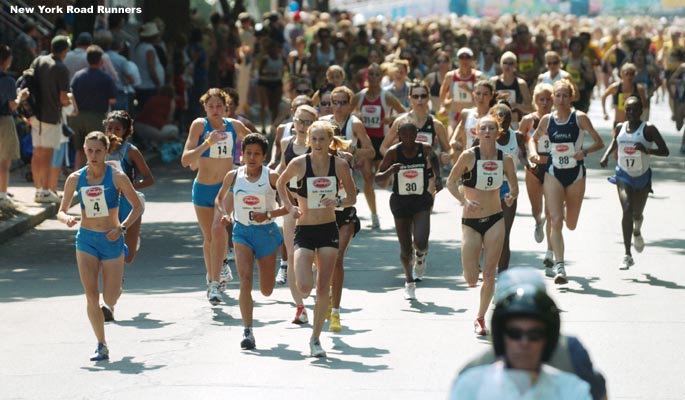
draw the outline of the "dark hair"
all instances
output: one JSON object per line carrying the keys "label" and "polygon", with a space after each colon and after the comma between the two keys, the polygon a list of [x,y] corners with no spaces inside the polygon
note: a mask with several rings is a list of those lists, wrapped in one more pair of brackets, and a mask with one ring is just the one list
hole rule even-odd
{"label": "dark hair", "polygon": [[247,145],[254,144],[259,144],[264,154],[267,154],[269,144],[267,138],[263,135],[259,133],[250,133],[243,138],[242,142],[242,146],[243,152]]}
{"label": "dark hair", "polygon": [[111,121],[115,121],[120,123],[124,129],[125,133],[122,139],[124,141],[128,139],[133,133],[133,119],[130,114],[125,111],[121,110],[117,110],[109,113],[102,122],[103,123],[103,127],[106,131],[106,125]]}
{"label": "dark hair", "polygon": [[85,136],[84,143],[84,148],[86,143],[90,140],[95,140],[103,144],[104,145],[106,150],[109,150],[110,143],[109,139],[103,132],[99,131],[93,131],[89,133]]}
{"label": "dark hair", "polygon": [[103,53],[104,53],[101,47],[96,45],[92,45],[87,48],[86,52],[86,56],[88,64],[92,66],[98,65],[102,59]]}
{"label": "dark hair", "polygon": [[0,63],[4,63],[7,59],[11,57],[11,51],[10,47],[4,44],[0,44]]}
{"label": "dark hair", "polygon": [[238,90],[232,87],[226,87],[222,89],[229,97],[231,99],[231,103],[237,107],[240,103],[240,99]]}
{"label": "dark hair", "polygon": [[224,104],[226,106],[228,106],[231,100],[229,96],[221,89],[217,88],[210,88],[206,93],[201,96],[200,101],[199,99],[200,104],[205,105],[210,98],[214,96],[218,97]]}

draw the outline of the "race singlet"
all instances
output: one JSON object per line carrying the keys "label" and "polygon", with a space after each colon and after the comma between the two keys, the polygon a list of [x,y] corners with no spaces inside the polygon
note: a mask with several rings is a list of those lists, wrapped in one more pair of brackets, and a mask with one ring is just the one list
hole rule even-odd
{"label": "race singlet", "polygon": [[503,161],[499,160],[477,160],[477,175],[475,188],[481,190],[487,191],[498,190],[502,184],[504,179],[503,166]]}
{"label": "race singlet", "polygon": [[307,204],[309,209],[313,209],[326,208],[321,202],[325,199],[330,199],[335,200],[336,196],[336,177],[326,176],[322,177],[307,177]]}
{"label": "race singlet", "polygon": [[85,186],[81,188],[81,197],[84,207],[86,215],[89,218],[105,217],[109,215],[109,212],[105,196],[105,189],[104,185],[96,185],[94,186]]}
{"label": "race singlet", "polygon": [[424,172],[423,168],[401,168],[397,175],[398,175],[398,193],[401,195],[421,195],[424,191]]}
{"label": "race singlet", "polygon": [[266,212],[266,198],[264,194],[237,193],[235,197],[234,209],[236,221],[246,225],[257,225],[270,223],[272,221],[266,220],[260,224],[254,220],[253,213],[262,213]]}
{"label": "race singlet", "polygon": [[620,164],[620,168],[628,172],[633,172],[637,173],[642,171],[642,152],[636,149],[634,143],[619,143],[618,163]]}
{"label": "race singlet", "polygon": [[521,73],[528,73],[534,70],[534,55],[532,54],[520,54],[519,57],[519,61],[518,68]]}
{"label": "race singlet", "polygon": [[577,160],[573,156],[576,152],[574,143],[570,142],[565,143],[556,143],[552,144],[552,159],[554,167],[558,169],[568,169],[573,168],[577,166]]}

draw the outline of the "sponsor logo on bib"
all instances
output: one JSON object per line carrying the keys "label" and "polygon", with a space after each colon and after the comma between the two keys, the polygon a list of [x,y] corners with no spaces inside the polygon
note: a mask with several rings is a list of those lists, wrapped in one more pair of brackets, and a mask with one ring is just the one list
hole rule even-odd
{"label": "sponsor logo on bib", "polygon": [[103,189],[99,187],[91,187],[86,190],[86,195],[89,197],[95,197],[99,196],[103,194]]}
{"label": "sponsor logo on bib", "polygon": [[368,105],[363,107],[363,112],[369,114],[373,114],[376,112],[376,108],[378,107],[372,105]]}
{"label": "sponsor logo on bib", "polygon": [[331,184],[331,183],[330,179],[326,178],[319,178],[314,181],[313,184],[315,187],[321,189],[329,187]]}
{"label": "sponsor logo on bib", "polygon": [[627,146],[624,148],[624,152],[629,155],[631,155],[635,153],[636,151],[635,147],[633,146]]}
{"label": "sponsor logo on bib", "polygon": [[243,199],[243,203],[249,206],[253,206],[259,204],[260,200],[258,197],[254,196],[245,196]]}
{"label": "sponsor logo on bib", "polygon": [[499,165],[495,162],[493,161],[489,161],[482,164],[484,170],[485,169],[487,171],[493,171],[497,170],[498,166]]}
{"label": "sponsor logo on bib", "polygon": [[418,176],[418,172],[415,170],[411,170],[403,172],[403,176],[409,179],[413,179],[417,177]]}
{"label": "sponsor logo on bib", "polygon": [[556,148],[557,152],[565,152],[569,150],[569,146],[568,146],[564,144],[559,144],[561,145],[557,145]]}

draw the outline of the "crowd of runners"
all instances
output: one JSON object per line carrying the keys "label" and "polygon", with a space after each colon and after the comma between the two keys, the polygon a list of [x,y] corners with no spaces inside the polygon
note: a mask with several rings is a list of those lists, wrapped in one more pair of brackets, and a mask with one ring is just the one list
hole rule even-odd
{"label": "crowd of runners", "polygon": [[[284,22],[282,15],[270,12],[255,30],[251,16],[241,14],[236,27],[244,43],[235,49],[240,58],[234,81],[225,90],[213,85],[196,97],[203,114],[190,120],[180,163],[197,173],[192,185],[192,201],[202,235],[208,302],[218,306],[235,269],[240,280],[239,301],[244,328],[241,348],[255,349],[252,296],[253,265],[256,260],[261,294],[269,296],[276,285],[288,285],[293,298],[295,324],[308,324],[307,299],[315,289],[310,348],[313,357],[326,357],[319,338],[327,320],[330,332],[342,331],[341,300],[345,271],[345,252],[362,226],[355,204],[362,194],[369,207],[370,230],[394,226],[399,244],[398,266],[405,272],[404,299],[416,299],[417,284],[428,274],[431,214],[435,196],[451,195],[462,208],[461,264],[466,282],[474,289],[481,278],[480,294],[473,296],[475,335],[488,335],[484,317],[495,291],[496,276],[509,268],[509,240],[520,192],[517,171],[522,171],[535,225],[531,240],[547,243],[544,271],[558,285],[567,284],[563,231],[576,229],[584,195],[588,154],[605,150],[599,164],[603,167],[616,160],[615,184],[623,213],[622,226],[625,249],[619,268],[630,268],[634,263],[631,251],[643,251],[643,212],[651,185],[650,157],[670,154],[656,126],[648,122],[650,103],[670,102],[678,129],[682,129],[685,106],[685,48],[680,21],[628,20],[608,19],[604,26],[590,20],[542,18],[529,23],[508,15],[495,20],[457,19],[387,22],[377,18],[355,27],[344,13],[295,13]],[[88,315],[99,345],[91,360],[108,359],[104,322],[114,319],[114,310],[122,289],[124,263],[132,263],[139,247],[144,197],[139,191],[155,181],[139,149],[131,143],[135,121],[128,112],[119,110],[108,113],[100,130],[89,133],[82,142],[86,165],[66,178],[58,219],[69,226],[81,224],[76,239],[77,261],[88,303]],[[605,118],[609,118],[604,100],[612,99],[614,125],[611,142],[606,146],[587,114],[591,97],[600,97]],[[245,115],[250,106],[260,104],[261,134]],[[75,192],[81,204],[81,217],[67,214]],[[376,203],[376,190],[391,189],[390,204]],[[103,303],[98,295],[98,263],[103,265]],[[379,220],[378,208],[389,207],[394,221]],[[12,111],[26,95],[8,101]],[[251,80],[256,88],[254,102],[249,89]],[[282,98],[290,107],[278,107]]]}

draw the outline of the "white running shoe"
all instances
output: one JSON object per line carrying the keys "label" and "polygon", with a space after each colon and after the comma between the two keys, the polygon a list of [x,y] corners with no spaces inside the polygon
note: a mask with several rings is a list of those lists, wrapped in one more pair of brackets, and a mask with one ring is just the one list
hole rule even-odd
{"label": "white running shoe", "polygon": [[323,349],[318,338],[313,340],[310,340],[309,347],[310,345],[310,353],[312,357],[323,358],[324,358],[328,355],[326,353]]}
{"label": "white running shoe", "polygon": [[643,237],[640,232],[634,232],[633,235],[633,243],[635,250],[639,253],[641,253],[644,249],[644,241]]}
{"label": "white running shoe", "polygon": [[214,306],[218,305],[221,301],[221,295],[219,289],[219,282],[214,281],[210,283],[210,285],[207,296],[209,302]]}
{"label": "white running shoe", "polygon": [[620,264],[619,265],[619,269],[626,270],[630,268],[630,267],[634,265],[634,261],[632,257],[629,255],[624,255],[622,260]]}
{"label": "white running shoe", "polygon": [[562,262],[557,262],[554,267],[556,273],[554,277],[554,283],[557,284],[564,284],[568,283],[568,281],[565,270],[564,263]]}
{"label": "white running shoe", "polygon": [[0,198],[0,209],[7,210],[14,210],[18,207],[17,205],[11,198],[7,197],[2,197],[4,198]]}
{"label": "white running shoe", "polygon": [[545,224],[545,220],[546,219],[542,218],[540,223],[535,225],[534,237],[536,242],[541,243],[544,239],[545,235],[544,228]]}
{"label": "white running shoe", "polygon": [[554,256],[553,251],[548,249],[546,252],[545,257],[543,261],[544,266],[550,268],[554,265]]}
{"label": "white running shoe", "polygon": [[409,300],[415,300],[416,298],[415,293],[416,287],[416,283],[414,282],[405,282],[404,297],[404,299]]}
{"label": "white running shoe", "polygon": [[424,253],[419,256],[418,251],[416,254],[414,266],[414,279],[422,280],[425,274],[427,265],[426,263],[427,253]]}
{"label": "white running shoe", "polygon": [[380,230],[380,226],[379,219],[377,214],[372,214],[371,217],[372,222],[371,225],[371,229],[374,230]]}
{"label": "white running shoe", "polygon": [[61,196],[52,191],[48,190],[48,191],[43,193],[41,200],[42,203],[60,203],[61,201]]}
{"label": "white running shoe", "polygon": [[235,260],[235,256],[234,253],[233,248],[229,247],[228,249],[227,256],[226,260],[230,261],[234,261]]}
{"label": "white running shoe", "polygon": [[222,268],[220,274],[220,281],[223,282],[230,282],[234,280],[228,259],[223,260]]}
{"label": "white running shoe", "polygon": [[287,266],[280,266],[275,280],[275,283],[279,285],[285,285],[287,282]]}

